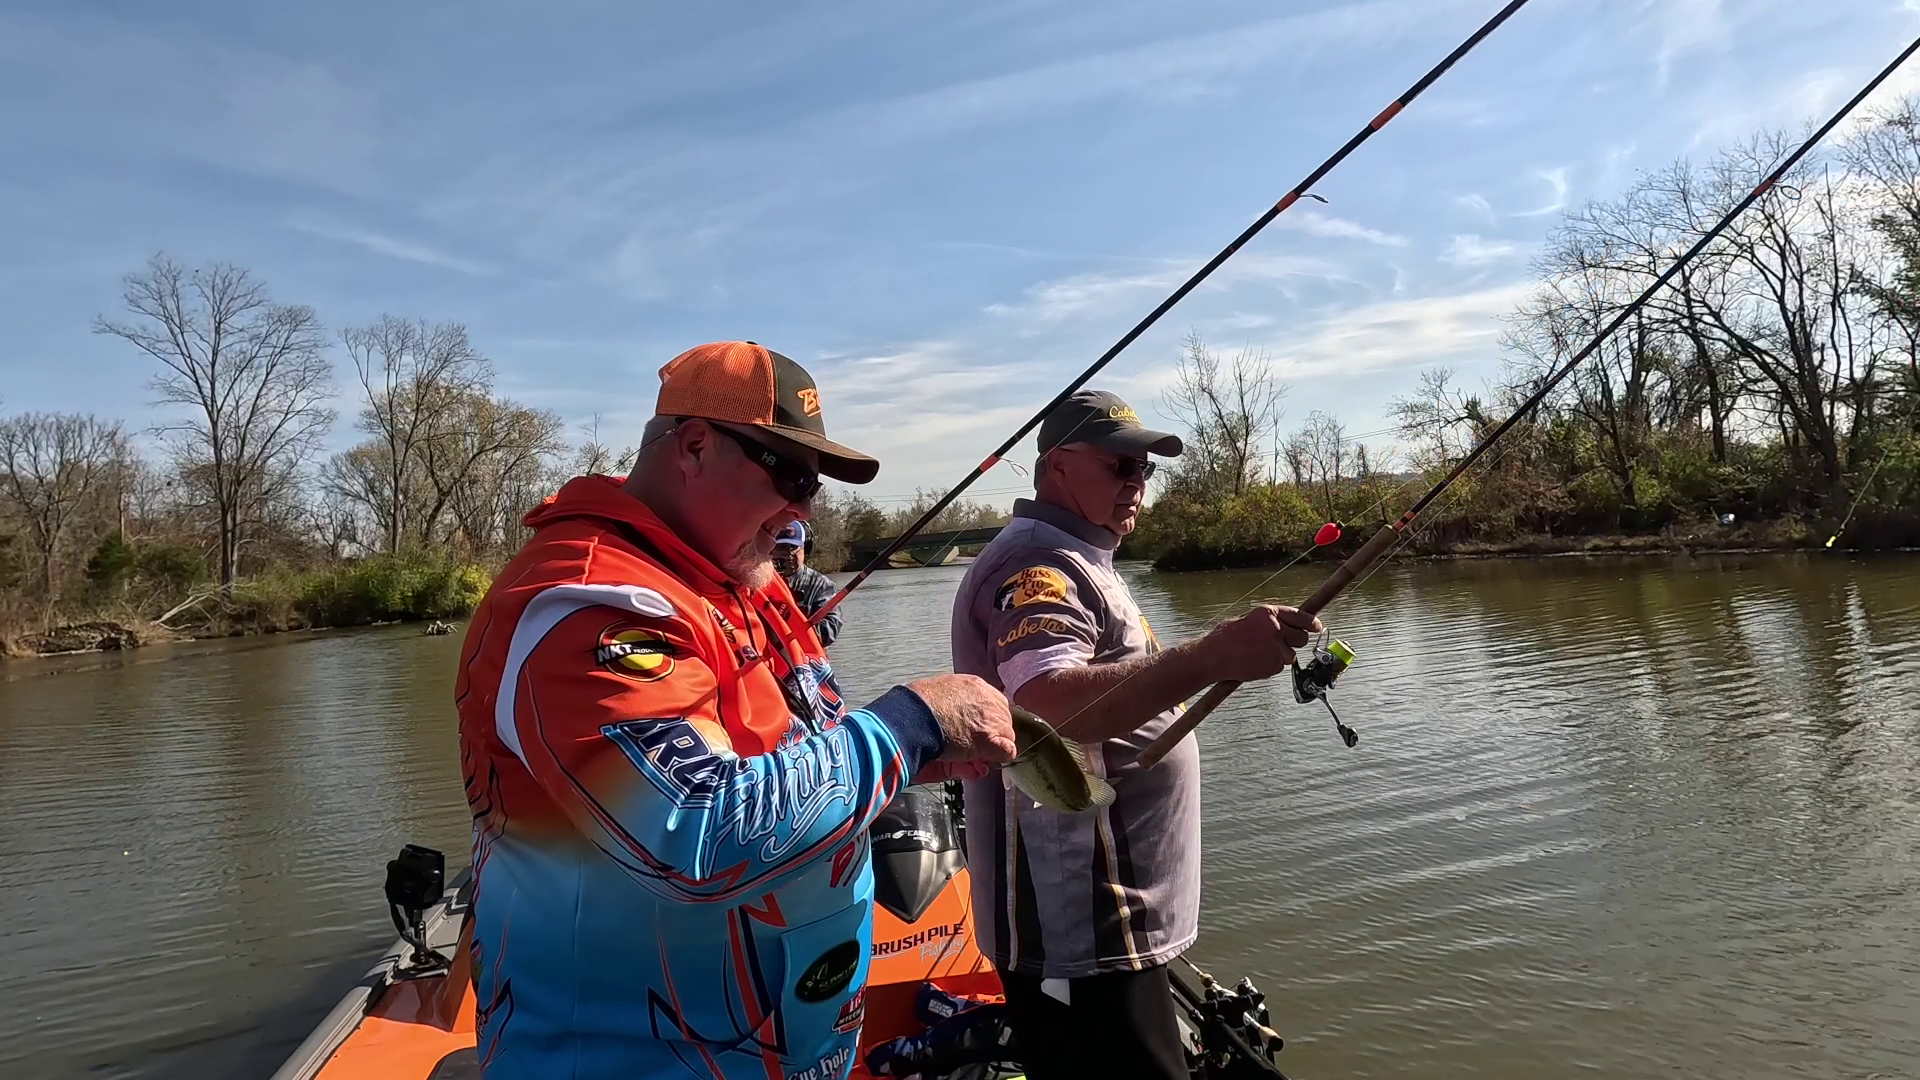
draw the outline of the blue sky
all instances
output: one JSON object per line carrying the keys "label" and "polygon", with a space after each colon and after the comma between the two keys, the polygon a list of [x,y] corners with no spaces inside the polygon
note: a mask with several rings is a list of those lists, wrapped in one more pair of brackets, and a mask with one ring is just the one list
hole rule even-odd
{"label": "blue sky", "polygon": [[[1498,7],[1497,1],[1013,0],[685,4],[601,2],[263,5],[229,0],[6,0],[0,22],[0,409],[78,409],[147,423],[151,362],[88,330],[95,314],[117,314],[118,279],[159,249],[191,264],[225,259],[253,268],[282,300],[312,304],[331,327],[362,324],[384,313],[464,322],[499,367],[503,391],[578,422],[601,413],[603,438],[631,439],[651,410],[659,364],[694,342],[751,337],[800,359],[820,381],[830,433],[883,459],[875,496],[950,484],[1184,278]],[[1386,408],[1427,366],[1455,366],[1470,384],[1498,373],[1497,333],[1528,284],[1528,261],[1563,207],[1617,192],[1634,174],[1772,125],[1799,125],[1831,110],[1920,30],[1917,0],[1534,0],[1315,189],[1331,203],[1301,202],[1098,377],[1150,417],[1183,335],[1196,329],[1215,347],[1266,349],[1288,383],[1287,424],[1327,409],[1358,433],[1388,427]],[[1025,482],[1002,467],[976,486],[1003,503]],[[337,445],[353,438],[344,395]],[[1910,68],[1892,92],[1920,87]]]}

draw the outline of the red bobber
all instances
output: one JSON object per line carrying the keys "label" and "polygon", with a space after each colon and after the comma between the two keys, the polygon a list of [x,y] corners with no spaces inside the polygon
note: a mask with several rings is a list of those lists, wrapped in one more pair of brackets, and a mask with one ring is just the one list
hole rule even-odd
{"label": "red bobber", "polygon": [[1342,532],[1340,525],[1334,522],[1328,522],[1320,527],[1315,535],[1314,546],[1322,546],[1330,544],[1340,539]]}

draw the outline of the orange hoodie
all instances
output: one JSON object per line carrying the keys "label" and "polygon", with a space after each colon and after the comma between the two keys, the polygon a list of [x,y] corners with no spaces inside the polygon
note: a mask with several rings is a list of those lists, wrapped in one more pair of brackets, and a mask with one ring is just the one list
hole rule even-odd
{"label": "orange hoodie", "polygon": [[482,1054],[491,1075],[647,1076],[671,1063],[701,1060],[720,1076],[790,1076],[838,1056],[856,1035],[871,934],[871,887],[866,828],[907,780],[945,748],[936,719],[915,693],[898,686],[862,710],[846,710],[822,648],[783,581],[747,590],[687,546],[612,476],[577,477],[525,518],[536,533],[499,576],[470,622],[455,689],[466,787],[475,822],[475,948]]}

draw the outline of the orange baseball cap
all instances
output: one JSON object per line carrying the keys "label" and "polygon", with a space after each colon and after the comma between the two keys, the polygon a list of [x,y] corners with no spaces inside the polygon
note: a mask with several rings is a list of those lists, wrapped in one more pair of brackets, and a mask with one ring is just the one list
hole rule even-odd
{"label": "orange baseball cap", "polygon": [[826,438],[819,392],[811,376],[792,359],[751,341],[725,341],[696,346],[675,357],[659,370],[660,384],[655,415],[706,419],[759,428],[819,452],[822,474],[847,483],[864,484],[876,478],[879,461]]}

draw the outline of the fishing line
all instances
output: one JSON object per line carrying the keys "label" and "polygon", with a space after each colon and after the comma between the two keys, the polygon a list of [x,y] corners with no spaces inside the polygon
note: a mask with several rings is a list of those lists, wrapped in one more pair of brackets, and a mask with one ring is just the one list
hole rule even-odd
{"label": "fishing line", "polygon": [[1844,518],[1824,546],[1829,549],[1833,547],[1838,538],[1845,530],[1858,506],[1871,488],[1872,481],[1891,454],[1890,446],[1881,456],[1880,460],[1870,472],[1853,500]]}

